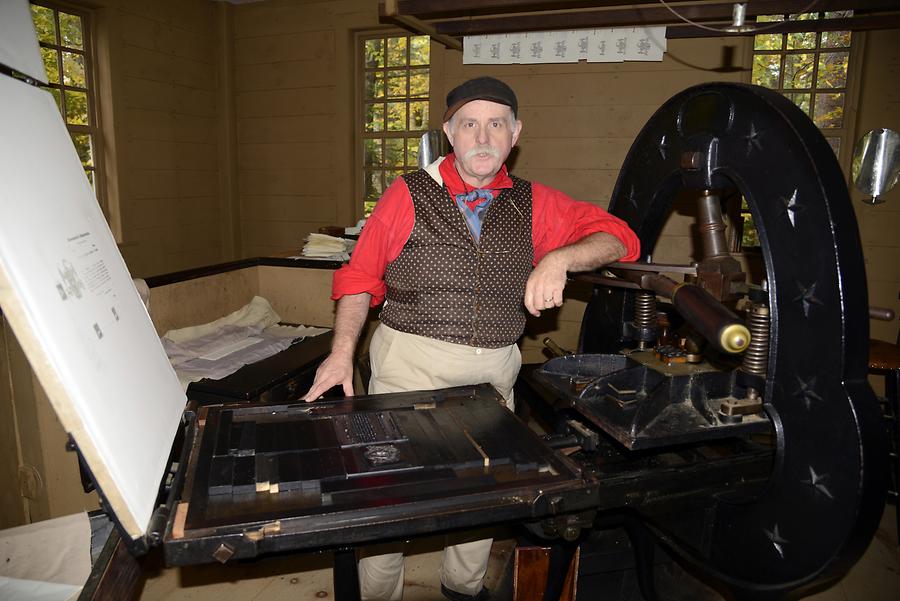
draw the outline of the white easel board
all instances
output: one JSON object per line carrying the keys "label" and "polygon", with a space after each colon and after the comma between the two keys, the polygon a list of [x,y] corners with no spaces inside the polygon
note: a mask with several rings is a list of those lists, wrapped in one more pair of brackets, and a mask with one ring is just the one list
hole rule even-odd
{"label": "white easel board", "polygon": [[0,304],[65,429],[71,433],[120,523],[132,538],[139,538],[150,522],[159,485],[186,400],[100,209],[51,94],[20,81],[0,76]]}

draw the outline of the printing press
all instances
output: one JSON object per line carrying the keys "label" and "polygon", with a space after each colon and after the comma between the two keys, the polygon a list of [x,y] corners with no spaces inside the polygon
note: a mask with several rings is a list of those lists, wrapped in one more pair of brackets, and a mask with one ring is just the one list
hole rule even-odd
{"label": "printing press", "polygon": [[[81,455],[124,542],[134,556],[162,545],[168,565],[228,562],[274,552],[336,549],[339,569],[353,571],[352,547],[372,542],[503,523],[524,523],[547,540],[576,541],[595,525],[619,516],[630,525],[639,561],[653,539],[739,598],[776,598],[839,574],[861,555],[875,531],[885,499],[888,453],[878,405],[866,379],[868,310],[863,261],[854,214],[835,155],[813,124],[787,98],[757,87],[711,83],[686,90],[662,106],[639,134],[624,164],[609,207],[639,235],[644,259],[583,276],[596,286],[583,320],[578,353],[564,353],[523,375],[519,393],[548,415],[556,431],[542,439],[500,405],[497,393],[487,386],[306,402],[185,405],[162,361],[147,317],[117,278],[128,276],[113,246],[108,263],[116,323],[82,332],[72,312],[40,300],[48,288],[20,275],[7,247],[0,271],[3,308]],[[692,265],[656,265],[649,259],[675,196],[687,192],[697,197],[702,259]],[[759,231],[766,276],[751,282],[725,246],[722,200],[740,194],[747,201]],[[145,382],[108,383],[121,408],[100,397],[109,393],[84,381],[93,368],[115,377],[118,359],[106,343],[142,349],[136,360]],[[92,345],[82,358],[64,353],[66,331]],[[163,381],[166,402],[131,400]],[[87,213],[90,228],[102,226],[99,210]],[[701,528],[686,528],[687,517],[700,515]],[[335,577],[337,597],[353,597]],[[134,331],[115,340],[121,321]],[[558,583],[549,582],[546,600],[558,594]],[[130,423],[129,435],[109,430]],[[112,241],[98,236],[101,253]],[[81,243],[69,236],[60,249]]]}

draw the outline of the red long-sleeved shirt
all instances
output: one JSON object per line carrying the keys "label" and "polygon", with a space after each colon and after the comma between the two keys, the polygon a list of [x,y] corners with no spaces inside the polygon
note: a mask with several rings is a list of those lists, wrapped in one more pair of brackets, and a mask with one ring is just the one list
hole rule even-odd
{"label": "red long-sleeved shirt", "polygon": [[[410,193],[403,179],[398,177],[383,194],[368,220],[352,253],[350,262],[334,273],[332,299],[336,300],[345,295],[367,292],[372,295],[371,306],[376,306],[383,301],[386,291],[383,277],[388,264],[399,256],[411,233],[415,222],[415,214]],[[575,242],[593,233],[606,232],[618,238],[627,249],[622,261],[635,261],[639,256],[639,241],[630,228],[620,219],[592,204],[575,200],[562,192],[538,183],[532,183],[532,236],[535,266],[549,251]],[[439,166],[439,172],[449,193],[454,197],[472,188],[463,182],[454,165],[455,157],[451,152]],[[512,187],[512,182],[504,165],[487,188],[497,191]]]}

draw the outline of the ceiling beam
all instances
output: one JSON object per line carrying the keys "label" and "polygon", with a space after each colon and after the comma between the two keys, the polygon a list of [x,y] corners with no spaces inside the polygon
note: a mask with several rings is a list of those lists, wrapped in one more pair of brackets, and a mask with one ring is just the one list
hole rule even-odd
{"label": "ceiling beam", "polygon": [[866,16],[823,20],[803,21],[791,21],[775,23],[766,23],[767,28],[763,31],[753,31],[737,33],[722,32],[718,33],[690,25],[678,26],[670,26],[666,28],[666,39],[714,37],[748,36],[760,33],[768,34],[817,31],[862,31],[900,28],[900,13],[892,15]]}
{"label": "ceiling beam", "polygon": [[[435,29],[443,35],[458,36],[511,32],[615,27],[681,23],[679,19],[663,6],[586,11],[571,11],[547,14],[536,14],[463,19],[433,22]],[[756,0],[747,4],[746,15],[750,17],[761,15],[798,12],[808,9],[812,11],[832,11],[859,8],[862,4],[868,9],[897,9],[897,0],[820,0],[810,9],[810,0]],[[717,4],[703,4],[681,5],[675,7],[679,14],[693,21],[731,21],[734,3]]]}
{"label": "ceiling beam", "polygon": [[[450,17],[518,12],[552,11],[617,6],[647,4],[652,4],[655,0],[463,0],[398,0],[398,8],[400,13],[427,19]],[[673,5],[683,2],[695,2],[699,0],[672,0]]]}
{"label": "ceiling beam", "polygon": [[379,7],[381,13],[380,20],[385,20],[393,22],[415,33],[429,36],[434,40],[439,42],[449,48],[461,51],[463,49],[461,41],[457,38],[449,36],[437,31],[434,26],[415,17],[400,14],[398,10],[397,0],[385,0]]}

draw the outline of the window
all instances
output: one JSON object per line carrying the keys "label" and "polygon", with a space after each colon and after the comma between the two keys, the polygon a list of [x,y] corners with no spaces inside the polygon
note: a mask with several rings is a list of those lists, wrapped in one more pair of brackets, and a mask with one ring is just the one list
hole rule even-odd
{"label": "window", "polygon": [[64,8],[41,1],[34,1],[31,5],[32,15],[49,83],[46,87],[54,95],[86,174],[100,201],[102,171],[99,161],[100,134],[93,76],[93,58],[90,34],[89,14],[74,9]]}
{"label": "window", "polygon": [[378,199],[395,178],[417,168],[418,145],[421,135],[429,126],[430,60],[430,40],[428,36],[384,35],[361,39],[362,105],[361,136],[364,214],[369,215]]}
{"label": "window", "polygon": [[[837,156],[841,156],[841,148],[848,143],[850,120],[845,119],[850,73],[851,31],[808,31],[789,33],[760,33],[754,36],[753,58],[751,79],[752,83],[781,92],[805,112],[821,130]],[[853,11],[837,11],[833,12],[761,16],[757,18],[757,23],[792,21],[814,21],[850,17]],[[746,201],[741,200],[741,222],[743,226],[740,243],[741,248],[759,247],[759,241]]]}

